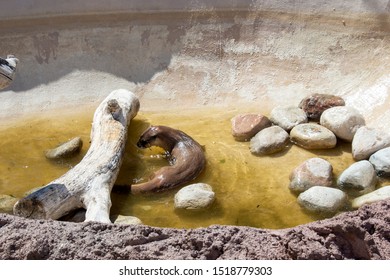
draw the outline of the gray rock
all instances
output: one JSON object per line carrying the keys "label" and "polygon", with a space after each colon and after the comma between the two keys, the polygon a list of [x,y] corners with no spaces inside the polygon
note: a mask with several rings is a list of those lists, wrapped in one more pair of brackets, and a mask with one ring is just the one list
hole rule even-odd
{"label": "gray rock", "polygon": [[372,155],[370,156],[369,160],[374,167],[375,170],[379,177],[380,176],[389,176],[390,174],[390,147],[379,150]]}
{"label": "gray rock", "polygon": [[77,153],[81,150],[82,146],[82,141],[80,137],[76,137],[68,141],[53,149],[47,151],[45,155],[49,159],[57,159],[70,157]]}
{"label": "gray rock", "polygon": [[371,155],[379,150],[390,146],[390,135],[381,130],[376,129],[374,128],[370,128],[366,126],[361,126],[356,132],[353,139],[352,144],[352,155],[355,160],[359,160],[368,159]]}
{"label": "gray rock", "polygon": [[278,126],[271,126],[273,127],[266,128],[257,133],[250,141],[250,149],[251,153],[258,155],[265,155],[275,153],[283,150],[289,142],[289,134],[285,130]]}
{"label": "gray rock", "polygon": [[309,119],[318,120],[323,112],[327,109],[337,106],[343,106],[345,105],[345,101],[340,97],[334,95],[326,94],[314,94],[312,95],[307,97],[303,99],[302,100],[299,105],[299,108],[303,109],[306,113]]}
{"label": "gray rock", "polygon": [[320,124],[325,127],[332,131],[335,135],[341,139],[351,142],[358,128],[365,125],[365,121],[362,115],[355,109],[351,107],[343,106],[338,106],[327,109],[323,112],[320,119]]}
{"label": "gray rock", "polygon": [[298,197],[298,202],[300,205],[308,210],[318,212],[329,212],[331,213],[336,212],[342,208],[346,204],[347,200],[347,195],[342,191],[338,189],[328,187],[320,186],[314,186],[302,193]]}
{"label": "gray rock", "polygon": [[390,199],[390,186],[384,186],[374,191],[356,198],[352,200],[352,207],[354,208],[358,208],[365,204],[368,204],[376,202],[381,200]]}
{"label": "gray rock", "polygon": [[5,213],[12,214],[13,212],[13,207],[18,200],[19,199],[9,195],[0,195],[0,213]]}
{"label": "gray rock", "polygon": [[174,204],[176,209],[198,209],[205,208],[211,205],[215,198],[215,194],[212,189],[210,185],[202,183],[199,183],[190,185],[184,187],[177,192],[174,198]]}
{"label": "gray rock", "polygon": [[290,175],[290,182],[289,187],[291,191],[299,193],[305,191],[314,186],[326,186],[330,187],[332,185],[333,177],[332,173],[333,169],[331,164],[327,161],[323,159],[319,158],[312,158],[305,161],[293,170],[293,171]]}
{"label": "gray rock", "polygon": [[335,135],[328,129],[320,125],[312,123],[302,124],[296,126],[291,130],[290,135],[291,141],[296,144],[306,149],[329,149],[335,147],[337,143],[337,139]]}
{"label": "gray rock", "polygon": [[287,131],[289,131],[295,126],[302,123],[306,123],[308,121],[306,113],[301,109],[297,107],[284,107],[278,106],[280,107],[276,107],[271,111],[270,116],[270,120],[275,124],[279,126]]}
{"label": "gray rock", "polygon": [[260,131],[263,129],[272,125],[271,121],[267,117],[260,114],[240,114],[231,119],[232,129],[232,134],[236,141],[248,141]]}
{"label": "gray rock", "polygon": [[354,196],[359,196],[365,194],[374,190],[377,180],[376,174],[373,166],[367,159],[362,161],[356,162],[350,166],[345,170],[342,173],[339,177],[337,181],[337,185],[343,190]]}
{"label": "gray rock", "polygon": [[135,225],[141,225],[142,223],[142,221],[138,218],[133,216],[129,216],[117,215],[116,216],[110,217],[114,224],[118,224]]}

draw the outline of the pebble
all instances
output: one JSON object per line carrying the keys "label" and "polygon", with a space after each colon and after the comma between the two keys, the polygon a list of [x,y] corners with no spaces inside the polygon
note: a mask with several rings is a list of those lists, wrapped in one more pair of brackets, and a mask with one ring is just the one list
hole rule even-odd
{"label": "pebble", "polygon": [[308,119],[306,113],[301,109],[297,107],[284,107],[278,106],[280,107],[276,107],[271,111],[270,116],[270,121],[287,131],[289,131],[295,126],[302,123],[307,123]]}
{"label": "pebble", "polygon": [[210,185],[202,183],[199,183],[190,185],[184,187],[177,192],[174,198],[174,204],[176,209],[200,209],[205,208],[209,206],[214,202],[215,198],[215,194],[212,189]]}
{"label": "pebble", "polygon": [[257,133],[250,141],[250,149],[251,153],[258,155],[266,155],[275,153],[281,151],[286,148],[286,147],[289,142],[289,134],[285,130],[278,126],[271,126],[273,127],[266,128]]}
{"label": "pebble", "polygon": [[352,144],[352,155],[355,160],[359,160],[368,159],[371,155],[379,150],[390,146],[390,135],[386,133],[381,130],[373,128],[370,128],[366,126],[361,126],[356,132],[353,139]]}
{"label": "pebble", "polygon": [[236,141],[248,141],[260,131],[265,128],[270,127],[272,124],[270,120],[267,117],[260,114],[240,114],[231,119],[232,130],[232,134]]}
{"label": "pebble", "polygon": [[298,202],[301,206],[310,211],[319,212],[323,212],[332,213],[336,212],[346,205],[347,201],[347,195],[341,190],[329,187],[321,186],[313,186],[298,196]]}
{"label": "pebble", "polygon": [[352,200],[352,207],[354,208],[358,208],[365,204],[368,204],[383,200],[388,199],[390,198],[390,186],[384,186],[374,191],[356,198]]}
{"label": "pebble", "polygon": [[337,185],[343,190],[344,190],[353,196],[359,196],[370,192],[374,190],[377,180],[376,174],[373,166],[370,162],[366,160],[362,160],[354,163],[341,173],[337,181]]}
{"label": "pebble", "polygon": [[312,123],[302,124],[296,126],[291,130],[290,135],[291,141],[296,144],[306,149],[329,149],[335,147],[337,143],[337,139],[335,135],[328,129],[320,125]]}
{"label": "pebble", "polygon": [[294,169],[290,175],[290,182],[289,187],[291,191],[299,193],[305,191],[314,186],[326,186],[330,187],[333,181],[333,177],[332,173],[333,169],[332,165],[327,161],[323,159],[319,158],[310,158],[304,162]]}

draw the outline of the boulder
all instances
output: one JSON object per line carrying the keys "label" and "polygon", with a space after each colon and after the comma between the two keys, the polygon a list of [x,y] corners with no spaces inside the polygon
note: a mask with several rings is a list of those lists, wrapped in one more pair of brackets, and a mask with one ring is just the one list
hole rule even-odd
{"label": "boulder", "polygon": [[260,131],[263,129],[272,125],[271,121],[267,117],[260,114],[240,114],[231,119],[232,129],[232,134],[236,141],[248,141]]}
{"label": "boulder", "polygon": [[337,185],[343,190],[344,190],[353,196],[359,196],[370,192],[374,190],[377,180],[376,174],[373,166],[370,162],[366,160],[361,160],[363,161],[356,162],[343,171],[339,177],[337,181]]}
{"label": "boulder", "polygon": [[332,165],[327,161],[323,159],[319,158],[312,158],[305,161],[293,170],[290,176],[290,182],[289,187],[291,191],[299,193],[305,191],[314,186],[326,186],[330,187],[332,185],[333,177],[332,173],[333,169]]}
{"label": "boulder", "polygon": [[301,109],[297,107],[284,107],[278,106],[280,107],[276,107],[271,111],[270,116],[270,120],[275,124],[281,127],[287,131],[289,131],[295,126],[302,123],[306,123],[308,121],[306,113]]}
{"label": "boulder", "polygon": [[369,160],[374,167],[375,170],[378,176],[389,176],[390,174],[390,147],[379,150],[370,156]]}
{"label": "boulder", "polygon": [[361,126],[356,132],[352,142],[352,155],[355,160],[360,160],[367,159],[374,153],[379,150],[390,146],[390,135],[383,131],[375,128],[370,128],[366,126]]}
{"label": "boulder", "polygon": [[296,126],[291,130],[290,135],[291,141],[296,144],[306,149],[329,149],[335,147],[337,143],[337,139],[335,135],[328,129],[320,125],[312,123],[302,124]]}
{"label": "boulder", "polygon": [[362,115],[355,109],[351,107],[343,106],[338,106],[327,109],[323,112],[320,118],[320,124],[325,127],[332,131],[336,136],[343,140],[351,142],[358,128],[365,125],[365,121]]}
{"label": "boulder", "polygon": [[322,186],[314,186],[302,193],[298,197],[298,202],[301,206],[310,211],[332,213],[336,212],[346,205],[347,199],[347,195],[342,191],[338,189]]}
{"label": "boulder", "polygon": [[176,209],[200,209],[205,208],[211,205],[215,198],[215,194],[212,189],[210,185],[202,183],[199,183],[190,185],[184,187],[177,192],[174,198],[174,204]]}
{"label": "boulder", "polygon": [[82,147],[82,141],[80,137],[76,137],[68,141],[53,149],[47,151],[45,155],[49,159],[58,159],[70,157],[74,155],[80,151]]}
{"label": "boulder", "polygon": [[323,112],[328,109],[332,107],[339,106],[343,106],[345,105],[345,101],[340,97],[334,95],[326,94],[314,94],[305,98],[300,102],[299,107],[300,108],[307,114],[308,118],[314,120],[318,120]]}
{"label": "boulder", "polygon": [[18,200],[19,199],[9,195],[1,195],[0,193],[0,213],[5,213],[12,214],[13,212],[13,208],[15,204]]}
{"label": "boulder", "polygon": [[250,149],[251,153],[258,155],[266,155],[278,152],[283,150],[289,142],[289,134],[285,130],[278,126],[274,126],[263,129],[259,132],[251,139],[250,144]]}
{"label": "boulder", "polygon": [[365,204],[368,204],[376,202],[381,200],[390,199],[390,186],[384,186],[374,191],[356,198],[352,200],[352,207],[354,208],[358,208]]}

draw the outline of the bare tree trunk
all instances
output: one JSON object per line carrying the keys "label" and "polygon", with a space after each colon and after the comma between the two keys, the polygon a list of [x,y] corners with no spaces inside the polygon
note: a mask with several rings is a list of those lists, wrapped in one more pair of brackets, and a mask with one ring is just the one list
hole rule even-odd
{"label": "bare tree trunk", "polygon": [[19,216],[37,219],[57,219],[77,208],[86,208],[86,221],[96,221],[110,223],[109,214],[111,203],[110,196],[111,190],[119,172],[126,143],[128,126],[131,119],[135,117],[139,109],[139,100],[132,92],[123,89],[119,89],[112,92],[97,108],[94,115],[91,134],[91,145],[87,153],[80,163],[59,178],[17,202],[14,207],[14,214]]}

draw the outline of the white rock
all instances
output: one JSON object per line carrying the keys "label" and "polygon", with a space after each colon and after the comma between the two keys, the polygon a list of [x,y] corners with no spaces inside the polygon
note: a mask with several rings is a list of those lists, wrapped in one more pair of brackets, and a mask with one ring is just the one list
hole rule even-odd
{"label": "white rock", "polygon": [[347,191],[350,194],[354,196],[359,196],[370,192],[374,190],[377,179],[375,171],[373,166],[367,159],[362,161],[356,162],[343,171],[337,181],[337,185],[343,190]]}
{"label": "white rock", "polygon": [[312,158],[305,161],[293,170],[293,171],[290,175],[290,182],[289,187],[291,191],[296,192],[302,192],[314,186],[326,186],[330,187],[332,184],[332,180],[333,178],[332,173],[333,169],[331,164],[327,161],[323,159],[319,158]]}
{"label": "white rock", "polygon": [[289,142],[289,134],[285,130],[278,126],[271,126],[273,127],[266,128],[257,133],[250,141],[250,149],[251,153],[258,155],[265,155],[275,153],[280,151],[284,149]]}
{"label": "white rock", "polygon": [[342,191],[338,189],[328,187],[320,186],[314,186],[302,193],[298,197],[298,203],[303,207],[310,211],[323,212],[335,212],[339,210],[346,204],[347,200],[347,195]]}
{"label": "white rock", "polygon": [[368,159],[371,155],[379,150],[390,146],[390,135],[381,130],[376,129],[374,128],[370,128],[366,126],[361,126],[356,132],[353,139],[352,144],[352,155],[355,160],[359,160]]}
{"label": "white rock", "polygon": [[335,135],[341,139],[351,142],[358,128],[365,125],[365,121],[362,115],[355,109],[351,107],[345,106],[338,106],[327,109],[323,112],[320,118],[320,124],[325,127],[332,131]]}
{"label": "white rock", "polygon": [[374,167],[376,172],[379,176],[383,176],[383,175],[387,176],[390,175],[390,147],[379,150],[369,158],[369,160]]}
{"label": "white rock", "polygon": [[198,209],[205,208],[211,205],[215,198],[215,194],[212,189],[210,185],[202,183],[197,183],[199,184],[194,184],[184,187],[177,192],[174,199],[175,208],[180,209]]}
{"label": "white rock", "polygon": [[278,106],[280,107],[276,107],[271,111],[270,116],[270,121],[287,131],[289,131],[295,126],[302,123],[306,123],[308,121],[306,113],[301,109],[297,107],[284,107]]}
{"label": "white rock", "polygon": [[296,126],[291,130],[290,135],[291,141],[296,144],[306,149],[329,149],[335,147],[337,143],[337,139],[333,132],[326,128],[320,125],[312,123],[305,124],[300,124]]}
{"label": "white rock", "polygon": [[352,207],[354,208],[358,208],[365,204],[367,204],[375,202],[382,200],[389,199],[390,197],[390,186],[386,186],[378,189],[374,191],[356,198],[352,200]]}

